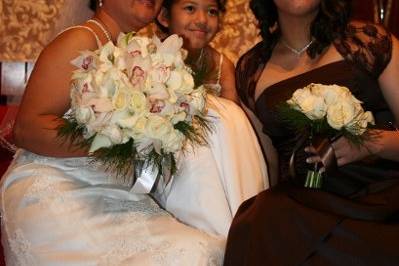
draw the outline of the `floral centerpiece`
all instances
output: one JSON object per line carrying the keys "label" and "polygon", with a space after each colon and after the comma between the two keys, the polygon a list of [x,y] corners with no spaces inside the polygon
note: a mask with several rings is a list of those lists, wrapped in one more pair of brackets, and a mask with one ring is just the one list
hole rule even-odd
{"label": "floral centerpiece", "polygon": [[[312,83],[305,87],[296,90],[291,97],[281,109],[281,113],[284,120],[290,124],[294,129],[308,134],[310,139],[317,135],[322,136],[328,139],[333,139],[339,136],[344,136],[356,145],[361,145],[367,134],[364,134],[371,125],[374,125],[374,119],[371,112],[362,110],[361,101],[354,97],[348,88],[342,86],[317,84]],[[314,170],[308,171],[305,183],[305,187],[320,188],[322,184],[322,174],[316,163]]]}
{"label": "floral centerpiece", "polygon": [[73,72],[71,86],[71,111],[64,117],[65,123],[59,130],[60,136],[69,137],[76,144],[89,148],[89,153],[93,159],[103,162],[110,169],[115,170],[120,176],[133,176],[133,183],[143,169],[153,168],[157,176],[174,174],[176,170],[176,154],[184,149],[187,143],[202,144],[206,143],[206,136],[211,126],[206,119],[206,92],[203,86],[197,86],[192,70],[184,63],[186,52],[182,48],[182,39],[175,34],[161,42],[157,37],[149,38],[136,36],[132,33],[120,35],[115,46],[111,41],[95,51],[84,51],[71,63],[78,68]]}

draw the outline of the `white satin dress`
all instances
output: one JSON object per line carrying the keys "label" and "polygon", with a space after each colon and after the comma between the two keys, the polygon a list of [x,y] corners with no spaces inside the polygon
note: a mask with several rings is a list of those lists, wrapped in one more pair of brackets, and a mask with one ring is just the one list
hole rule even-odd
{"label": "white satin dress", "polygon": [[101,164],[90,164],[88,158],[57,158],[41,156],[25,150],[18,151],[13,162],[1,180],[0,193],[1,231],[5,258],[7,265],[61,265],[65,266],[90,265],[156,265],[183,266],[222,265],[226,235],[233,216],[242,201],[256,194],[268,186],[266,168],[258,143],[249,123],[241,109],[232,102],[215,96],[209,96],[209,114],[215,122],[215,131],[210,137],[210,145],[197,148],[181,160],[177,174],[166,188],[156,193],[168,211],[160,208],[150,195],[131,193],[130,187],[104,170]]}

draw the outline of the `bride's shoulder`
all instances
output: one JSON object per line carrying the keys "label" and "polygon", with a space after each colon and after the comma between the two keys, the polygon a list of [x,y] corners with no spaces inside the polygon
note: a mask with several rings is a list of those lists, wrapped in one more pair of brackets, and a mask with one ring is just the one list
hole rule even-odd
{"label": "bride's shoulder", "polygon": [[77,26],[66,29],[55,37],[45,48],[41,53],[50,57],[54,60],[57,58],[63,58],[72,59],[77,56],[78,56],[80,51],[89,50],[94,50],[98,47],[96,39],[94,35],[88,30],[83,26]]}

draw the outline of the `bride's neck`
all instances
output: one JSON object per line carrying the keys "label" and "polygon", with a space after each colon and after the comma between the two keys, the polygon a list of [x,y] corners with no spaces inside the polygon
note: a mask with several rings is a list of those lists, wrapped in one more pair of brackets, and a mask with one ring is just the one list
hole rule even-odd
{"label": "bride's neck", "polygon": [[115,42],[120,32],[122,32],[121,26],[107,13],[101,9],[97,11],[94,17],[94,19],[98,20],[105,28],[110,34],[113,41]]}

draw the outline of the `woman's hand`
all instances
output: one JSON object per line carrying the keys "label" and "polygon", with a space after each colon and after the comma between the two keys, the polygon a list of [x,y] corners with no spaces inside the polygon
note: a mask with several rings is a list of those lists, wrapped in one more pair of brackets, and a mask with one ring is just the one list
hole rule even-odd
{"label": "woman's hand", "polygon": [[[372,154],[370,148],[365,145],[355,145],[348,140],[348,139],[344,137],[340,137],[335,141],[331,143],[332,148],[333,148],[336,159],[337,165],[339,167],[347,164],[353,162],[361,160],[366,157]],[[305,147],[305,151],[311,155],[305,161],[310,164],[321,163],[323,166],[321,171],[325,171],[323,163],[321,157],[317,153],[316,149],[312,146]]]}
{"label": "woman's hand", "polygon": [[[346,138],[342,136],[333,142],[331,143],[336,159],[337,165],[338,167],[357,161],[359,161],[373,154],[378,154],[381,144],[378,138],[379,137],[381,138],[384,134],[380,131],[373,130],[373,134],[371,135],[370,139],[366,140],[360,145],[356,145],[351,142]],[[322,162],[320,157],[313,146],[305,147],[305,152],[312,154],[307,158],[306,162],[311,164]]]}
{"label": "woman's hand", "polygon": [[358,145],[351,143],[346,137],[341,137],[335,141],[331,145],[335,153],[336,158],[338,167],[345,165],[349,163],[361,160],[370,155],[374,153],[372,147],[366,142],[362,144]]}

